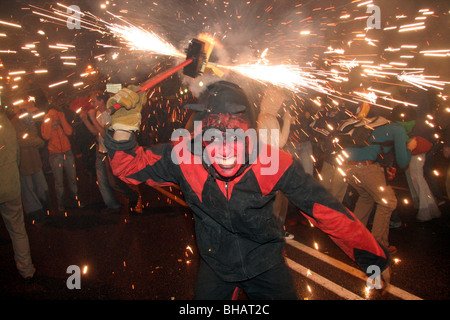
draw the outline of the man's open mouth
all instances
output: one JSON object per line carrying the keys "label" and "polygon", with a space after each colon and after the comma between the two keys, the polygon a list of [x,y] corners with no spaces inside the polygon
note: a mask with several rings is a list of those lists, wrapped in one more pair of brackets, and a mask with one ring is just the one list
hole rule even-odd
{"label": "man's open mouth", "polygon": [[237,157],[235,156],[231,156],[233,157],[223,158],[219,158],[221,157],[216,158],[216,163],[223,169],[230,169],[234,167],[237,163]]}

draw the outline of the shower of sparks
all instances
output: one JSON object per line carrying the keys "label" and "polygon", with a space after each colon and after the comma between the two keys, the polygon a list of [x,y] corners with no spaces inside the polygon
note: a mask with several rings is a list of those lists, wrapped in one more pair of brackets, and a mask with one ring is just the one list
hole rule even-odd
{"label": "shower of sparks", "polygon": [[[367,35],[368,29],[355,31],[355,37],[348,42],[348,48],[332,45],[327,45],[323,52],[329,65],[338,65],[342,70],[323,71],[315,68],[301,68],[295,63],[288,63],[274,64],[266,57],[267,47],[263,53],[260,60],[256,63],[249,62],[235,65],[225,64],[218,64],[219,68],[228,70],[261,83],[272,84],[297,93],[307,93],[304,89],[313,90],[355,104],[362,102],[368,102],[375,106],[391,109],[390,107],[377,103],[378,98],[394,103],[399,100],[397,97],[384,95],[380,97],[373,92],[369,93],[354,92],[349,95],[332,89],[334,84],[341,84],[349,81],[347,73],[356,67],[362,67],[361,76],[376,80],[383,79],[400,82],[400,85],[410,85],[423,90],[427,90],[431,88],[442,90],[449,82],[437,80],[435,76],[424,76],[424,68],[408,69],[408,61],[387,61],[378,65],[372,60],[352,58],[347,53],[354,42],[362,40],[369,46],[380,46],[379,40]],[[106,10],[110,6],[104,3],[101,7],[106,14],[119,21],[119,23],[110,23],[88,12],[76,12],[81,16],[76,19],[81,28],[118,38],[125,49],[132,51],[141,51],[157,55],[162,55],[180,58],[184,58],[184,53],[153,31],[133,24],[123,18],[123,14],[131,14],[129,10],[119,9],[120,16]],[[383,28],[384,31],[395,30],[401,33],[419,32],[426,27],[428,17],[436,17],[435,11],[420,9],[414,21],[408,22],[408,15],[400,13],[395,16],[403,24]],[[62,10],[68,8],[60,3],[48,11],[30,4],[32,12],[47,20],[64,21],[73,17]],[[247,2],[245,6],[227,3],[223,5],[224,19],[235,18],[229,12],[232,6],[236,6],[236,19],[240,19],[247,6],[254,6],[253,2]],[[427,57],[450,57],[450,49],[437,49],[433,50],[421,50],[420,54]],[[365,21],[369,16],[364,15],[351,18],[347,7],[337,19],[347,23],[351,21]],[[393,53],[397,52],[401,53],[405,50],[417,49],[417,44],[402,44],[397,47],[387,47],[383,51]],[[305,28],[303,24],[307,19],[310,23],[314,16],[299,20],[299,30],[297,35],[307,36],[316,35],[310,28]],[[373,3],[372,2],[353,1],[352,5],[357,10]],[[400,59],[412,59],[416,56],[409,51],[408,54],[401,54]],[[330,7],[328,8],[316,8],[312,11],[322,12],[329,10],[334,11],[338,8]],[[55,44],[52,48],[64,50],[69,48],[65,45]],[[264,10],[267,14],[274,9],[274,5],[268,5]],[[97,43],[98,46],[109,47],[120,47]],[[152,3],[154,7],[161,8],[156,1]],[[302,8],[301,4],[295,6],[295,10]],[[211,4],[205,1],[204,5],[208,8]],[[416,106],[412,103],[405,102],[405,105]],[[201,19],[207,19],[209,15],[205,14]],[[292,20],[285,23],[285,25],[291,24]],[[195,22],[194,18],[186,20]],[[148,14],[149,21],[153,18]],[[113,60],[118,57],[115,53]],[[295,14],[302,14],[300,10]],[[183,14],[182,9],[178,15]],[[336,25],[329,22],[330,26]],[[286,61],[291,61],[290,56]]]}
{"label": "shower of sparks", "polygon": [[244,64],[232,66],[219,65],[219,67],[233,71],[243,76],[265,84],[271,84],[291,91],[297,93],[304,92],[304,89],[308,89],[327,94],[331,91],[324,86],[327,82],[327,81],[316,78],[314,74],[299,67],[294,65],[270,65],[258,63],[253,64]]}
{"label": "shower of sparks", "polygon": [[450,82],[435,80],[432,80],[440,77],[436,76],[426,76],[422,74],[417,75],[409,74],[402,74],[398,76],[399,81],[400,80],[413,85],[424,90],[427,90],[427,88],[434,88],[440,90],[444,90],[444,86],[450,83]]}
{"label": "shower of sparks", "polygon": [[171,56],[182,58],[186,56],[172,45],[153,32],[145,30],[136,26],[131,25],[127,26],[115,24],[108,26],[108,29],[116,36],[123,40],[124,44],[131,50],[139,50],[144,51],[155,54]]}

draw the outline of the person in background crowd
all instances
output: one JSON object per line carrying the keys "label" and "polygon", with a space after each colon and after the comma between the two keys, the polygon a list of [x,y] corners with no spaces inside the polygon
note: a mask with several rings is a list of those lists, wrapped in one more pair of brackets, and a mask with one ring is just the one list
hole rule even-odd
{"label": "person in background crowd", "polygon": [[[418,106],[414,108],[416,115],[416,119],[421,121],[420,126],[422,132],[424,127],[422,121],[425,121],[434,125],[434,129],[438,129],[439,123],[442,127],[446,127],[448,122],[448,112],[444,111],[445,107],[444,105],[438,96],[439,92],[433,88],[425,91],[412,89],[404,89],[404,96],[400,100],[412,102]],[[425,155],[423,166],[423,171],[424,177],[427,182],[428,186],[432,193],[438,206],[443,205],[445,200],[436,176],[434,173],[435,159],[439,152],[442,145],[430,136],[429,140],[432,144],[431,148]]]}
{"label": "person in background crowd", "polygon": [[422,222],[431,220],[431,219],[440,217],[441,213],[438,207],[434,196],[424,175],[424,165],[427,153],[431,151],[434,140],[434,129],[425,123],[426,119],[418,119],[414,110],[410,107],[406,107],[401,104],[393,108],[391,119],[400,125],[404,127],[407,133],[411,137],[415,137],[417,144],[416,148],[412,150],[411,160],[406,171],[406,176],[414,206],[418,211],[416,217],[417,220]]}
{"label": "person in background crowd", "polygon": [[[443,154],[446,159],[450,160],[450,129],[447,125],[447,127],[445,131],[445,137],[443,150]],[[448,162],[447,166],[446,179],[445,185],[448,199],[450,199],[450,165]]]}
{"label": "person in background crowd", "polygon": [[[281,90],[270,87],[265,90],[263,98],[261,102],[260,109],[257,120],[257,126],[259,133],[260,140],[282,149],[285,145],[289,138],[290,128],[292,119],[289,111],[284,112],[282,122],[281,131],[278,116],[280,108],[283,108],[283,103],[286,99],[286,97]],[[289,201],[285,195],[281,192],[277,192],[274,205],[274,215],[280,219],[284,226],[284,224],[289,206]],[[286,231],[285,236],[286,239],[292,239],[295,237]],[[277,135],[273,137],[272,132]]]}
{"label": "person in background crowd", "polygon": [[[408,142],[408,137],[404,128],[396,123],[389,123],[373,129],[368,146],[362,147],[348,147],[344,149],[348,156],[343,166],[346,176],[348,177],[347,182],[358,192],[359,196],[354,209],[355,216],[367,227],[374,203],[377,205],[372,226],[371,231],[375,238],[392,253],[397,252],[397,248],[390,245],[388,240],[389,234],[390,218],[397,205],[397,198],[391,186],[387,184],[384,171],[377,161],[378,156],[388,152],[393,148],[397,165],[401,168],[407,168],[411,157],[411,152],[417,145],[416,139],[412,139]],[[393,146],[383,146],[387,142],[391,142]]]}
{"label": "person in background crowd", "polygon": [[445,186],[447,198],[446,200],[449,201],[450,199],[450,116],[449,107],[442,104],[438,110],[438,114],[439,124],[442,128],[441,137],[443,143],[442,154],[447,163],[446,164],[447,168],[446,175]]}
{"label": "person in background crowd", "polygon": [[71,149],[71,145],[68,136],[72,135],[72,128],[66,119],[64,114],[59,106],[53,106],[48,112],[41,126],[41,133],[43,138],[48,141],[49,161],[52,171],[54,177],[57,202],[57,207],[59,211],[64,212],[66,208],[64,186],[64,173],[66,174],[68,187],[70,191],[69,207],[76,208],[84,207],[78,198],[78,191],[75,161],[74,156]]}
{"label": "person in background crowd", "polygon": [[342,203],[344,200],[348,186],[344,176],[337,170],[338,164],[336,160],[337,155],[336,148],[336,144],[333,140],[333,132],[338,128],[340,121],[348,118],[344,111],[337,108],[327,108],[325,110],[319,111],[314,117],[314,121],[310,124],[313,136],[317,139],[319,148],[322,155],[322,166],[320,174],[322,179],[320,180],[324,187]]}
{"label": "person in background crowd", "polygon": [[48,185],[43,172],[43,166],[40,154],[39,149],[45,146],[45,143],[38,134],[38,128],[32,116],[37,113],[38,109],[34,106],[33,102],[26,102],[15,108],[15,115],[12,121],[16,131],[21,154],[20,159],[20,180],[21,184],[23,208],[29,221],[34,221],[37,223],[44,221],[48,217],[47,212],[50,208],[50,201]]}
{"label": "person in background crowd", "polygon": [[107,151],[104,145],[104,140],[105,128],[110,124],[110,117],[106,110],[106,105],[109,95],[104,93],[95,92],[90,96],[93,109],[89,110],[88,114],[81,112],[80,116],[84,124],[97,139],[96,161],[95,163],[98,186],[106,207],[101,213],[108,214],[121,213],[121,205],[114,193],[116,192],[129,200],[128,209],[130,213],[142,213],[142,202],[140,193],[130,187],[125,183],[113,175],[107,155]]}
{"label": "person in background crowd", "polygon": [[72,128],[73,128],[73,140],[77,147],[74,151],[75,157],[81,159],[77,164],[77,168],[84,170],[88,181],[91,183],[95,183],[96,179],[95,165],[96,149],[93,147],[96,142],[96,138],[86,126],[82,118],[83,116],[87,115],[87,110],[91,107],[90,98],[88,97],[78,98],[73,101],[74,105],[71,105],[72,110],[76,110],[76,116],[73,122]]}
{"label": "person in background crowd", "polygon": [[[311,114],[311,104],[306,100],[303,106],[295,106],[293,110],[297,110],[291,122],[290,133],[283,149],[301,162],[307,174],[313,175],[314,168],[313,151],[311,140],[311,129],[309,125],[312,121]],[[283,111],[289,112],[289,110],[280,109]]]}
{"label": "person in background crowd", "polygon": [[21,195],[19,167],[20,157],[20,152],[14,127],[4,112],[0,111],[0,186],[0,212],[12,242],[16,266],[20,275],[25,279],[30,279],[34,277],[36,270],[32,261],[28,236],[25,226]]}

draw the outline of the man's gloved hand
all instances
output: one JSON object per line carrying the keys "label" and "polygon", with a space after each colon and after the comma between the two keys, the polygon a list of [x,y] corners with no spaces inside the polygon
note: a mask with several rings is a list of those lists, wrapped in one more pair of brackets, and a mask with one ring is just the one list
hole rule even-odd
{"label": "man's gloved hand", "polygon": [[127,88],[122,89],[116,94],[107,101],[107,107],[108,109],[117,103],[119,103],[122,107],[113,114],[111,116],[111,123],[110,128],[115,130],[138,131],[140,126],[141,116],[141,112],[142,108],[145,103],[146,99],[146,93],[144,92],[138,94],[134,91],[139,91],[139,87],[132,85]]}

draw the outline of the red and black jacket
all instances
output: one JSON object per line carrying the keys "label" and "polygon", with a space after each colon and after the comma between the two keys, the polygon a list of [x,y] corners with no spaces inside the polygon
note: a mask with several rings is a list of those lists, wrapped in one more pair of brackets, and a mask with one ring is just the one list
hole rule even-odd
{"label": "red and black jacket", "polygon": [[386,250],[380,246],[367,229],[338,201],[310,175],[305,173],[300,162],[294,161],[291,155],[278,149],[272,148],[271,152],[279,152],[279,164],[277,172],[271,175],[263,175],[261,170],[270,165],[263,159],[257,158],[255,162],[248,166],[243,173],[232,181],[226,182],[216,178],[209,173],[198,156],[191,154],[191,161],[178,161],[173,158],[172,150],[177,143],[190,143],[185,141],[157,145],[146,148],[137,145],[134,135],[127,141],[117,141],[112,138],[111,132],[107,132],[105,141],[114,174],[126,182],[133,184],[143,183],[162,186],[173,184],[180,186],[186,202],[190,205],[194,215],[196,237],[200,255],[224,281],[239,281],[248,279],[258,275],[283,261],[284,234],[282,222],[272,214],[276,190],[281,190],[289,199],[316,226],[329,235],[336,244],[366,272],[369,265],[378,265],[382,271],[387,267],[389,258]]}

